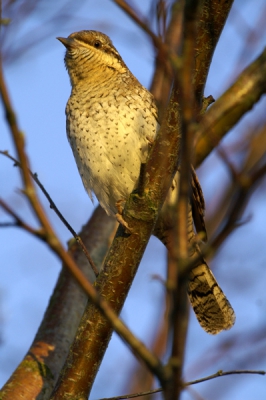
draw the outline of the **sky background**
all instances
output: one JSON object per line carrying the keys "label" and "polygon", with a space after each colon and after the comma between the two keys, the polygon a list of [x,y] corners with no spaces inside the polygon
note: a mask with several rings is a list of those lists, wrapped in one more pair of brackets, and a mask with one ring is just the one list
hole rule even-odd
{"label": "sky background", "polygon": [[[83,188],[65,132],[65,105],[70,93],[69,79],[64,66],[64,48],[54,37],[67,36],[74,31],[85,29],[100,30],[109,35],[129,68],[144,86],[149,87],[153,71],[154,53],[149,39],[109,0],[74,1],[63,7],[63,1],[58,1],[56,6],[64,12],[65,20],[49,22],[54,10],[54,2],[43,0],[30,17],[17,15],[9,27],[2,27],[1,44],[3,52],[5,77],[18,119],[19,125],[24,133],[32,171],[36,173],[69,223],[78,231],[95,208]],[[243,218],[249,217],[249,222],[237,229],[224,244],[211,263],[216,277],[235,310],[237,319],[233,330],[212,337],[202,330],[191,311],[184,376],[186,380],[196,379],[223,369],[266,369],[266,296],[265,292],[266,274],[266,254],[265,250],[266,220],[265,181],[251,197]],[[0,229],[0,266],[1,270],[0,289],[0,385],[2,386],[24,356],[36,333],[61,268],[59,261],[41,242],[19,229]],[[265,0],[236,0],[214,56],[205,94],[218,98],[237,76],[263,49],[266,43],[266,30],[261,28],[265,22]],[[156,274],[164,277],[166,255],[163,247],[157,239],[152,238],[145,254],[121,316],[130,328],[147,343],[151,341],[161,318],[163,297],[163,286],[152,276]],[[118,337],[114,334],[99,372],[91,395],[92,399],[126,393],[127,380],[135,365],[134,358]],[[194,386],[193,390],[206,399],[215,394],[217,399],[266,399],[266,378],[254,375],[243,375],[220,378],[210,382]],[[220,158],[213,153],[198,170],[207,205],[207,218],[211,219],[216,202],[230,180],[229,173]],[[1,197],[17,211],[24,219],[37,226],[24,197],[19,191],[22,187],[19,172],[6,157],[0,156],[0,177]],[[264,97],[223,142],[224,149],[231,149],[245,129],[251,129],[265,111],[266,102]],[[3,108],[0,106],[0,150],[7,150],[14,156],[14,149],[5,122]],[[45,198],[40,195],[48,215],[62,242],[66,243],[71,236],[50,208]],[[143,15],[148,16],[151,1],[134,1]],[[184,392],[182,399],[197,398],[188,392]],[[0,222],[9,220],[0,209]],[[224,353],[215,350],[224,344]],[[235,348],[226,352],[233,340]]]}

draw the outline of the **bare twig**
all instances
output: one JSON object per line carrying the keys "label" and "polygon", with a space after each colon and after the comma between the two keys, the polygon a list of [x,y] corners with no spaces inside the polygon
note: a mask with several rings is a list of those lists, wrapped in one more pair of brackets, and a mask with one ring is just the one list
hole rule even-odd
{"label": "bare twig", "polygon": [[1,222],[0,225],[0,227],[6,228],[7,227],[16,227],[18,226],[16,222]]}
{"label": "bare twig", "polygon": [[[200,383],[220,377],[231,375],[242,374],[251,374],[266,375],[266,371],[258,370],[259,371],[253,370],[243,370],[223,371],[221,370],[216,373],[203,378],[184,383],[183,384],[184,387]],[[157,389],[151,390],[144,392],[129,394],[114,397],[104,398],[99,399],[101,400],[120,400],[146,396],[158,393],[163,391],[162,387]]]}
{"label": "bare twig", "polygon": [[[171,64],[169,58],[165,56],[165,52],[159,48],[156,52],[155,70],[150,88],[151,93],[153,94],[157,103],[159,114],[159,119],[161,119],[169,98],[169,94],[172,86],[174,72]],[[182,31],[183,9],[184,1],[177,0],[172,4],[171,9],[170,21],[164,38],[164,42],[166,46],[170,49],[173,54],[178,54],[178,50],[180,46],[182,39]]]}
{"label": "bare twig", "polygon": [[[0,205],[6,212],[8,214],[15,220],[14,222],[9,224],[9,226],[18,227],[22,228],[26,231],[43,240],[45,240],[45,236],[43,231],[35,229],[28,224],[19,217],[17,213],[8,206],[10,205],[6,204],[0,197]],[[0,226],[4,228],[5,225],[1,223]]]}
{"label": "bare twig", "polygon": [[[96,277],[97,277],[99,273],[97,268],[94,263],[89,253],[80,237],[64,217],[60,211],[43,185],[40,181],[38,177],[37,173],[33,173],[29,168],[30,177],[31,176],[43,193],[47,199],[50,205],[51,210],[52,208],[59,218],[77,241],[88,260]],[[22,168],[21,163],[13,157],[6,151],[1,151],[0,149],[0,154],[4,155],[15,163],[14,165],[19,167]]]}
{"label": "bare twig", "polygon": [[160,48],[163,44],[160,38],[149,28],[149,24],[148,21],[145,21],[144,18],[139,17],[140,13],[139,11],[137,12],[124,0],[113,0],[113,2],[123,10],[141,29],[145,31],[152,40],[156,47]]}
{"label": "bare twig", "polygon": [[216,373],[203,378],[186,383],[185,384],[186,386],[200,383],[217,378],[218,377],[226,376],[230,375],[247,374],[251,374],[266,375],[266,371],[262,370],[241,370],[223,371],[221,370]]}

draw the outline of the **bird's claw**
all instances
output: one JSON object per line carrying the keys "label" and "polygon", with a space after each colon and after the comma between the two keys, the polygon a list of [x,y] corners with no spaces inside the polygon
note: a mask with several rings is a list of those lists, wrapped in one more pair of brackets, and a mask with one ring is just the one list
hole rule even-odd
{"label": "bird's claw", "polygon": [[122,215],[125,203],[125,200],[121,199],[115,203],[116,208],[118,212],[117,213],[115,216],[117,220],[117,222],[121,224],[125,229],[126,233],[131,233],[132,231],[128,225],[128,224],[124,219]]}
{"label": "bird's claw", "polygon": [[132,233],[132,231],[128,224],[124,219],[122,215],[123,214],[117,213],[115,216],[118,223],[120,223],[124,228],[127,234],[128,232],[128,234]]}

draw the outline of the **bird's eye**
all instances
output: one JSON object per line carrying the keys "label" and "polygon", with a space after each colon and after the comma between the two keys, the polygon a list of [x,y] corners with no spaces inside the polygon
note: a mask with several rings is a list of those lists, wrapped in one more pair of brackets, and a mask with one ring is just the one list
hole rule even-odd
{"label": "bird's eye", "polygon": [[100,41],[95,41],[94,44],[95,49],[96,48],[100,48],[102,44],[101,43]]}

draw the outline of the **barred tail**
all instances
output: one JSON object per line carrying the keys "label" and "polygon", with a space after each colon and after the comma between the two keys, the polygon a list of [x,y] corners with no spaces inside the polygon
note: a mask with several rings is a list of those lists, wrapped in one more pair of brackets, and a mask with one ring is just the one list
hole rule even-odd
{"label": "barred tail", "polygon": [[[231,328],[235,321],[235,314],[230,304],[202,256],[198,266],[191,270],[188,285],[188,295],[193,309],[200,324],[205,331],[211,334],[216,334],[223,330],[227,330]],[[202,192],[194,170],[192,168],[192,204],[189,202],[187,230],[190,252],[189,256],[200,255],[201,253],[199,245],[197,244],[198,238],[195,237],[195,228],[204,235],[206,241],[206,231],[204,221],[204,201]],[[179,173],[177,172],[167,197],[156,224],[154,234],[165,244],[168,249],[172,246],[170,233],[175,222],[171,213],[171,205],[174,204],[178,195],[178,185]]]}
{"label": "barred tail", "polygon": [[203,263],[192,270],[190,276],[190,280],[188,286],[188,293],[190,301],[199,322],[203,329],[210,334],[216,334],[223,330],[231,329],[235,321],[235,315],[230,303],[219,286],[213,274],[209,268],[205,263]]}

